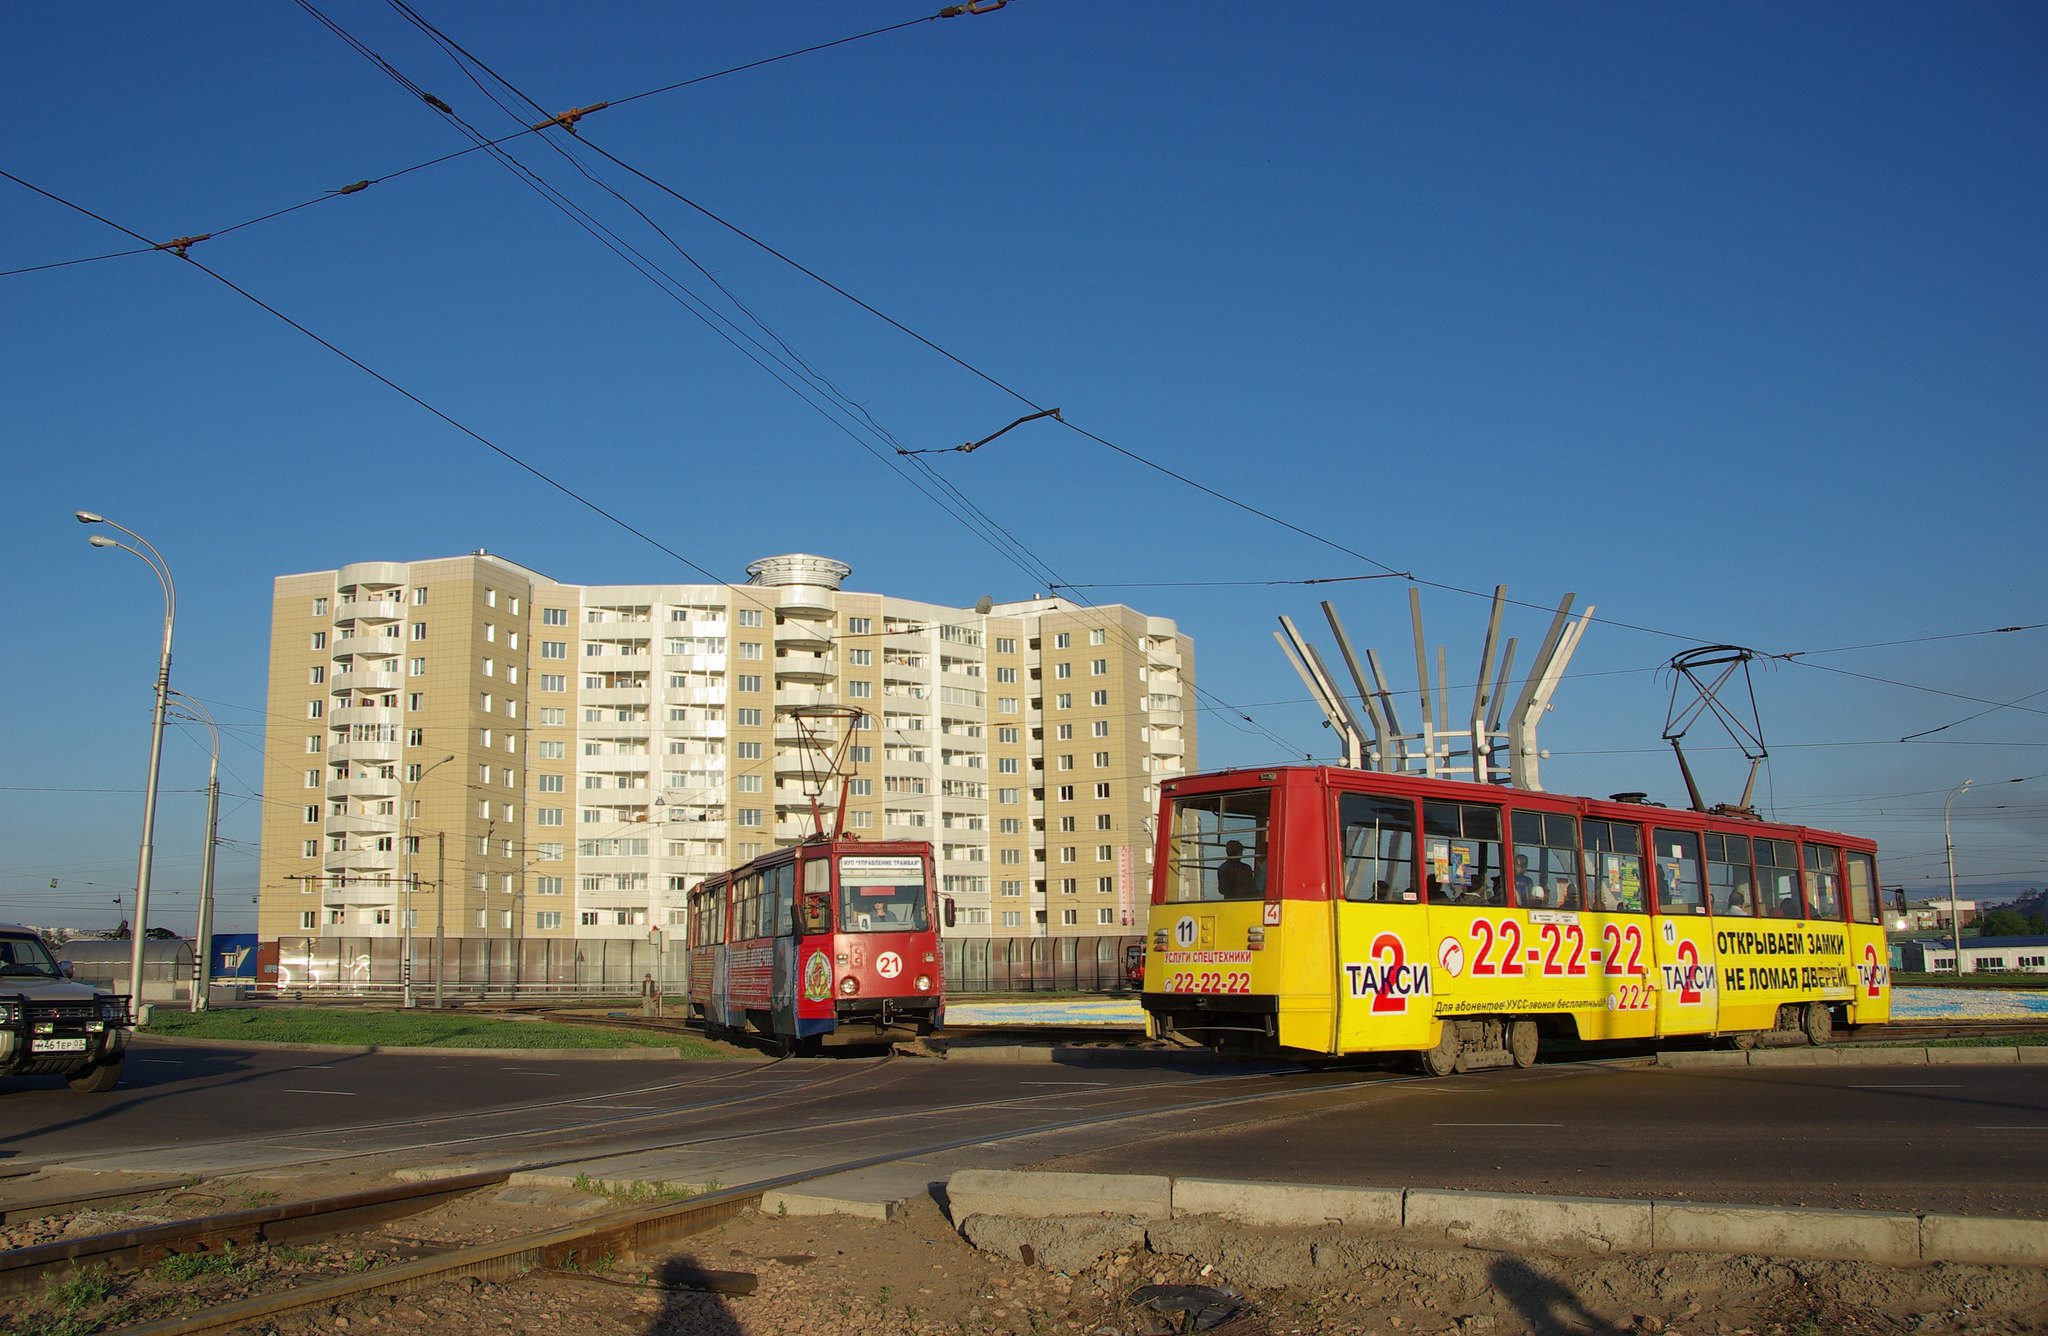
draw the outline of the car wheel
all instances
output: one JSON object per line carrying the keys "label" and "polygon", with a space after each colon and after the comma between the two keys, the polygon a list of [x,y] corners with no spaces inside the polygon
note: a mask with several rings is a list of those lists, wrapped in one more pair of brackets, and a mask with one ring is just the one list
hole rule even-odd
{"label": "car wheel", "polygon": [[113,1090],[117,1085],[123,1072],[124,1058],[118,1056],[109,1060],[91,1065],[67,1077],[67,1082],[73,1090],[85,1093],[103,1093]]}

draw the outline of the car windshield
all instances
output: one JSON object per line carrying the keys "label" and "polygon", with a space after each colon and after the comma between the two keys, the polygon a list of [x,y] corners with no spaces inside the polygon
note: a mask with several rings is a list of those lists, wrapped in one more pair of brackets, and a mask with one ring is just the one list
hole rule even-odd
{"label": "car windshield", "polygon": [[59,973],[57,963],[41,939],[25,936],[9,935],[0,937],[0,975],[28,975],[56,977]]}

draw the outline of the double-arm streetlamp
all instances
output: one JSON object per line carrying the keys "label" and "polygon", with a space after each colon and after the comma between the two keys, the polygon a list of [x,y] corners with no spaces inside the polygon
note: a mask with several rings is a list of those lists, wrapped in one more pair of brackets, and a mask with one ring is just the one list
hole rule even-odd
{"label": "double-arm streetlamp", "polygon": [[1955,800],[1972,785],[1974,779],[1967,779],[1951,791],[1944,805],[1944,833],[1955,958],[1955,970],[1959,977],[1962,972],[1961,963],[1961,952],[1960,911],[1957,893],[1953,842],[1950,833],[1950,811]]}
{"label": "double-arm streetlamp", "polygon": [[129,552],[145,562],[160,581],[165,601],[161,653],[155,688],[155,701],[139,852],[130,976],[130,1016],[140,1019],[148,902],[153,856],[153,829],[169,683],[176,601],[175,586],[167,564],[151,543],[135,532],[94,512],[79,510],[74,515],[81,524],[104,524],[136,541],[138,548],[97,533],[88,540],[95,547],[113,547]]}

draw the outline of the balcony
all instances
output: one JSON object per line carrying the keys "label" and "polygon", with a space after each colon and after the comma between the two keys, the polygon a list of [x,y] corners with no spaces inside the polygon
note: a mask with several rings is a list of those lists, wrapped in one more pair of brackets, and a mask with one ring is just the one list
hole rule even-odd
{"label": "balcony", "polygon": [[338,728],[366,725],[373,725],[395,728],[400,722],[400,712],[394,708],[374,706],[350,706],[335,709],[329,713],[329,727]]}
{"label": "balcony", "polygon": [[329,779],[325,787],[325,796],[332,800],[390,797],[396,797],[399,791],[398,780],[357,775],[342,779]]}
{"label": "balcony", "polygon": [[645,685],[635,686],[618,686],[588,689],[582,692],[579,698],[581,704],[590,707],[644,706],[651,700],[651,689]]}
{"label": "balcony", "polygon": [[382,623],[400,620],[404,616],[403,605],[395,596],[374,598],[358,598],[355,602],[341,604],[337,611],[340,616],[352,616],[361,621]]}
{"label": "balcony", "polygon": [[339,740],[333,743],[329,751],[329,759],[347,761],[353,763],[395,763],[399,756],[401,748],[397,739],[379,741]]}
{"label": "balcony", "polygon": [[774,674],[778,684],[787,681],[824,682],[836,680],[838,673],[838,661],[833,656],[802,653],[792,653],[785,655],[778,655],[774,662]]}
{"label": "balcony", "polygon": [[337,693],[346,691],[361,692],[378,692],[399,690],[403,680],[400,674],[392,671],[367,668],[336,672],[330,680],[330,691]]}

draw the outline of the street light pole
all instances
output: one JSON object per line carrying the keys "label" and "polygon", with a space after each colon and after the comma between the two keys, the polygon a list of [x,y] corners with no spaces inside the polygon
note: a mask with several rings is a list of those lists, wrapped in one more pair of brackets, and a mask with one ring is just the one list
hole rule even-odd
{"label": "street light pole", "polygon": [[162,743],[169,684],[176,602],[175,586],[167,564],[151,543],[135,532],[94,512],[79,510],[74,517],[82,524],[105,524],[135,540],[140,549],[97,533],[88,540],[92,546],[121,548],[144,561],[157,576],[163,589],[165,606],[159,667],[156,681],[151,740],[140,841],[130,974],[130,1016],[138,1021],[141,1017],[143,972],[146,941],[147,907],[153,859],[153,827],[159,780]]}
{"label": "street light pole", "polygon": [[191,712],[190,716],[207,725],[211,741],[205,845],[203,852],[199,904],[196,930],[191,1012],[208,1010],[211,965],[210,954],[214,900],[214,883],[219,801],[218,768],[220,749],[217,723],[203,705],[188,695],[172,689],[181,707]]}
{"label": "street light pole", "polygon": [[415,1004],[412,975],[412,924],[411,901],[417,875],[413,868],[414,856],[411,849],[411,807],[418,784],[436,769],[456,758],[452,753],[427,766],[418,776],[402,787],[400,819],[401,825],[401,902],[400,912],[402,927],[401,1002],[402,1008],[411,1009]]}
{"label": "street light pole", "polygon": [[1950,793],[1944,805],[1944,832],[1955,960],[1955,969],[1959,978],[1962,972],[1961,953],[1960,912],[1957,892],[1953,845],[1950,829],[1950,810],[1955,799],[1971,786],[1973,779],[1966,779]]}

